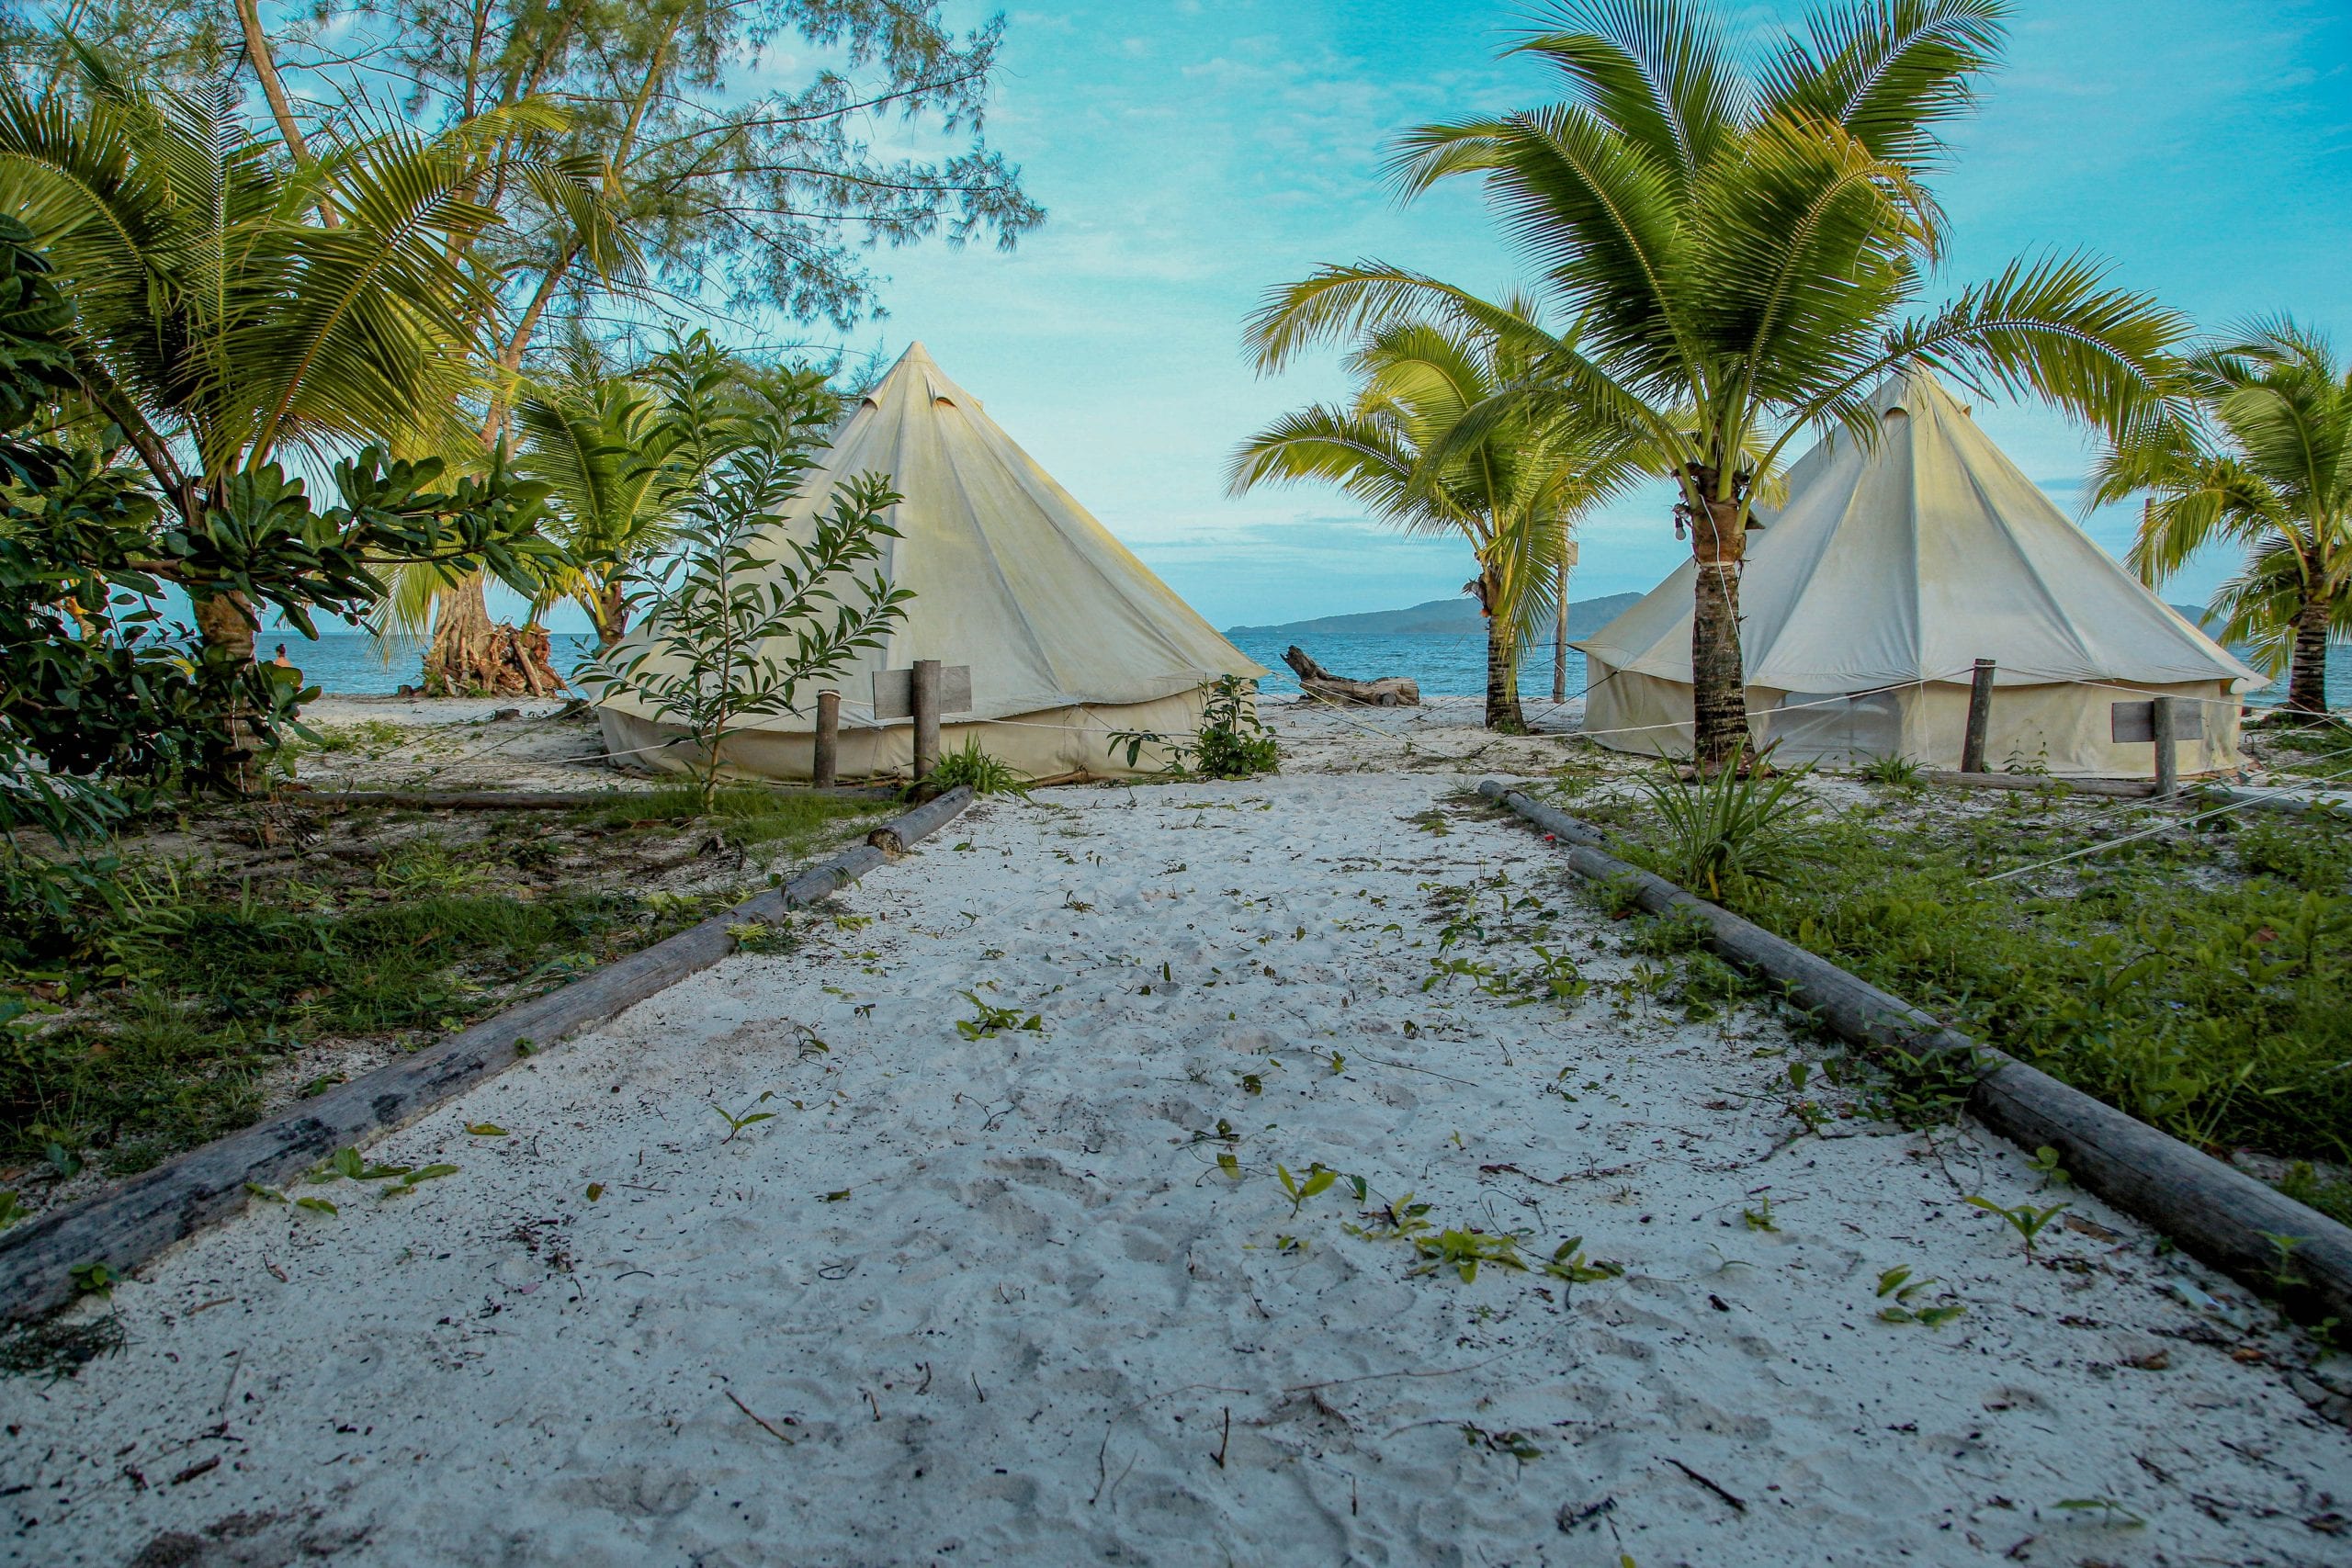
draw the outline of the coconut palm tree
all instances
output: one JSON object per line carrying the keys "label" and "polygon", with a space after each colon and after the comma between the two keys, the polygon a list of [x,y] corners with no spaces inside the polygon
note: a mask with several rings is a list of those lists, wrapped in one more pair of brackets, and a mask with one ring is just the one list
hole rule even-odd
{"label": "coconut palm tree", "polygon": [[[503,130],[496,121],[469,122],[430,138],[400,130],[314,139],[300,156],[248,127],[232,84],[187,92],[119,79],[85,51],[73,90],[32,91],[16,75],[0,76],[0,208],[38,234],[77,314],[67,337],[94,428],[108,427],[190,537],[231,565],[266,534],[287,550],[331,548],[348,540],[302,535],[309,502],[282,463],[293,457],[324,468],[370,442],[418,457],[471,450],[458,410],[477,383],[476,331],[487,297],[452,259],[498,216],[463,194],[481,143]],[[237,665],[250,661],[256,620],[246,592],[220,580],[186,579],[206,647]],[[482,554],[426,538],[406,558],[458,572],[481,564]],[[502,114],[546,119],[551,111],[525,104]],[[376,523],[360,506],[348,521],[360,533]],[[517,581],[529,577],[511,559],[496,568]]]}
{"label": "coconut palm tree", "polygon": [[[1866,394],[1892,369],[1917,360],[1979,389],[2031,390],[2102,430],[2124,434],[2161,416],[2174,373],[2168,353],[2186,323],[2145,297],[2107,288],[2101,267],[2077,255],[2017,263],[1932,310],[1919,310],[1926,273],[1945,248],[1944,217],[1921,180],[1941,155],[1936,128],[1971,105],[2002,39],[2000,0],[1873,0],[1819,11],[1804,37],[1785,36],[1753,58],[1737,51],[1705,9],[1680,0],[1566,0],[1509,49],[1553,67],[1565,100],[1520,113],[1424,126],[1404,136],[1390,168],[1408,199],[1455,177],[1479,177],[1504,228],[1538,273],[1546,299],[1580,324],[1577,338],[1540,355],[1529,381],[1464,419],[1455,439],[1475,442],[1487,422],[1547,403],[1570,403],[1645,433],[1679,493],[1674,517],[1699,562],[1692,640],[1696,752],[1702,768],[1718,768],[1747,742],[1737,592],[1751,506],[1787,444],[1807,429],[1839,426],[1866,440],[1875,433]],[[1261,341],[1261,360],[1407,312],[1481,318],[1476,302],[1426,276],[1375,263],[1326,270],[1313,301]]]}
{"label": "coconut palm tree", "polygon": [[[1522,299],[1486,307],[1493,323],[1396,320],[1364,333],[1345,360],[1359,391],[1347,408],[1317,404],[1284,416],[1242,444],[1228,472],[1235,494],[1270,481],[1317,480],[1337,484],[1389,524],[1415,533],[1460,534],[1471,543],[1478,573],[1466,589],[1479,599],[1487,629],[1486,723],[1513,732],[1525,729],[1516,682],[1521,655],[1533,626],[1559,610],[1560,567],[1576,521],[1639,474],[1639,442],[1621,425],[1577,420],[1562,407],[1490,422],[1475,441],[1451,441],[1467,412],[1486,405],[1529,371],[1528,349],[1553,344]],[[1259,321],[1278,321],[1295,306],[1295,288],[1276,291]]]}
{"label": "coconut palm tree", "polygon": [[2352,637],[2352,372],[2324,336],[2284,318],[2249,323],[2234,341],[2193,355],[2188,366],[2197,405],[2191,420],[2107,454],[2092,481],[2093,503],[2113,502],[2147,491],[2143,525],[2128,558],[2147,583],[2161,584],[2207,545],[2229,542],[2247,551],[2245,569],[2214,596],[2224,640],[2248,644],[2269,674],[2289,671],[2288,708],[2311,715],[2328,711],[2325,664],[2330,639]]}

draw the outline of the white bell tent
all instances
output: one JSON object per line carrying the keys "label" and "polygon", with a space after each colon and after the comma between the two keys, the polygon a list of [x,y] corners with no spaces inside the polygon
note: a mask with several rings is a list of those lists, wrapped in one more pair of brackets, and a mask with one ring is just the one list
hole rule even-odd
{"label": "white bell tent", "polygon": [[[2213,772],[2238,764],[2238,692],[2261,678],[2133,579],[2057,509],[1924,369],[1892,376],[1872,395],[1883,423],[1867,446],[1842,431],[1822,441],[1789,471],[1786,505],[1758,515],[1740,586],[1747,699],[1753,739],[1782,760],[1848,765],[1897,756],[1934,768],[1959,768],[1974,660],[1989,658],[1997,666],[1985,753],[1987,764],[2079,776],[2149,776],[2154,765],[2143,709],[2151,695],[2181,697],[2180,772]],[[1667,581],[1578,646],[1588,656],[1587,732],[1620,750],[1688,757],[1691,742],[1691,626],[1695,562],[1686,561]]]}
{"label": "white bell tent", "polygon": [[[896,587],[913,591],[903,621],[837,677],[808,684],[797,696],[802,713],[769,719],[723,743],[724,761],[736,772],[785,779],[809,777],[818,688],[842,693],[839,773],[844,777],[903,774],[911,766],[912,729],[907,718],[876,719],[872,675],[927,658],[970,668],[970,708],[943,715],[943,744],[952,750],[976,734],[982,750],[1038,781],[1130,773],[1124,746],[1112,750],[1113,731],[1188,733],[1198,727],[1206,686],[1223,674],[1255,678],[1267,672],[1224,639],[1017,446],[916,344],[848,416],[787,513],[784,528],[805,542],[835,482],[865,472],[884,473],[904,499],[887,513],[900,537],[887,540],[878,569]],[[598,703],[607,750],[653,767],[680,770],[689,761],[682,733],[640,697],[617,690]],[[1162,759],[1147,747],[1138,765],[1148,770]]]}

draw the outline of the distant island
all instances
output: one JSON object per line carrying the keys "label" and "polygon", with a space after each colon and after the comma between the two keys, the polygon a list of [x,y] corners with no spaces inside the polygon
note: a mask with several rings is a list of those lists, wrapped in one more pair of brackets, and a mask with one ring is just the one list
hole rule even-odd
{"label": "distant island", "polygon": [[[1329,616],[1277,625],[1227,627],[1227,637],[1293,638],[1336,635],[1418,635],[1456,637],[1482,632],[1481,617],[1475,601],[1466,596],[1431,601],[1403,609]],[[1585,601],[1571,599],[1567,627],[1572,639],[1590,635],[1643,596],[1626,592]],[[1547,620],[1533,638],[1540,643],[1552,636],[1552,626]]]}

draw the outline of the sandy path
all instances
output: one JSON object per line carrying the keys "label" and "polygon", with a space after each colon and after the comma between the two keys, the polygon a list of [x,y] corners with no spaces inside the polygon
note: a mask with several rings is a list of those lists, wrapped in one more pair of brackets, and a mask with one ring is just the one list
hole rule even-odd
{"label": "sandy path", "polygon": [[[376,1157],[461,1168],[393,1201],[333,1185],[339,1218],[257,1205],[118,1292],[130,1348],[54,1386],[0,1382],[12,1562],[275,1563],[324,1552],[349,1563],[1516,1563],[1601,1564],[2346,1563],[2352,1434],[2312,1415],[2271,1367],[2231,1359],[2248,1337],[2165,1292],[2176,1281],[2251,1306],[2094,1201],[2072,1211],[2111,1235],[2050,1229],[2038,1265],[1962,1190],[2025,1202],[2042,1184],[2015,1150],[1962,1136],[1931,1158],[1917,1138],[1849,1122],[1787,1145],[1782,1027],[1755,1011],[1701,1024],[1622,984],[1647,961],[1615,951],[1624,931],[1565,895],[1530,837],[1476,813],[1437,837],[1410,822],[1464,783],[1458,774],[1308,773],[1251,784],[1057,791],[1035,805],[991,804],[848,897],[870,927],[820,926],[796,954],[734,958],[378,1145]],[[1498,874],[1557,911],[1549,947],[1572,953],[1596,988],[1570,1010],[1419,987],[1438,942],[1432,888]],[[1536,1261],[1572,1235],[1627,1273],[1586,1284],[1496,1269],[1413,1277],[1411,1247],[1343,1233],[1363,1208],[1340,1185],[1292,1212],[1272,1171],[1323,1162],[1446,1225],[1522,1231]],[[1938,1331],[1877,1323],[1872,1285],[1893,1265],[1941,1278],[1968,1311]],[[963,1039],[969,988],[1043,1027]],[[713,1103],[741,1111],[772,1089],[774,1119],[727,1135]],[[1769,1196],[1773,1232],[1742,1220]]]}

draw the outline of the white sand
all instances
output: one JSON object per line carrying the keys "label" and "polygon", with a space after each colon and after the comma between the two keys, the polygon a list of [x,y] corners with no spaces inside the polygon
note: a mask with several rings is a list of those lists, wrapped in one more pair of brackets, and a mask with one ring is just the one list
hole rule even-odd
{"label": "white sand", "polygon": [[[2352,1561],[2352,1434],[2312,1413],[2262,1353],[2288,1354],[2252,1303],[2097,1201],[2043,1187],[2020,1154],[1978,1133],[1922,1139],[1852,1120],[1791,1143],[1781,1026],[1752,1010],[1713,1023],[1613,987],[1646,964],[1567,891],[1532,835],[1473,812],[1438,837],[1410,822],[1476,773],[1298,772],[1261,784],[1054,791],[1035,804],[988,804],[846,897],[871,927],[818,925],[797,954],[732,959],[381,1142],[375,1157],[462,1168],[394,1201],[332,1184],[340,1218],[260,1206],[161,1258],[116,1293],[130,1348],[57,1385],[0,1382],[11,1562],[286,1562],[325,1554],[348,1564],[1498,1563],[1606,1564],[2342,1563]],[[1431,886],[1503,874],[1558,910],[1555,937],[1597,984],[1572,1010],[1419,987],[1439,946]],[[1359,1208],[1341,1186],[1292,1213],[1273,1171],[1322,1161],[1450,1224],[1524,1232],[1533,1259],[1573,1235],[1625,1277],[1580,1285],[1506,1270],[1412,1277],[1409,1246],[1345,1235]],[[1939,1331],[1876,1322],[1873,1283],[1894,1265],[1940,1278],[1968,1310]],[[1963,1192],[2015,1202],[2068,1201],[2092,1231],[2049,1229],[2037,1263]],[[1341,725],[1290,718],[1295,753],[1333,769],[1393,755]],[[1045,1027],[963,1039],[969,988]],[[713,1103],[741,1111],[768,1090],[775,1117],[727,1137]],[[1220,1118],[1238,1134],[1238,1186],[1216,1165]],[[1424,753],[1486,744],[1423,724]],[[1519,939],[1472,954],[1522,965]]]}

